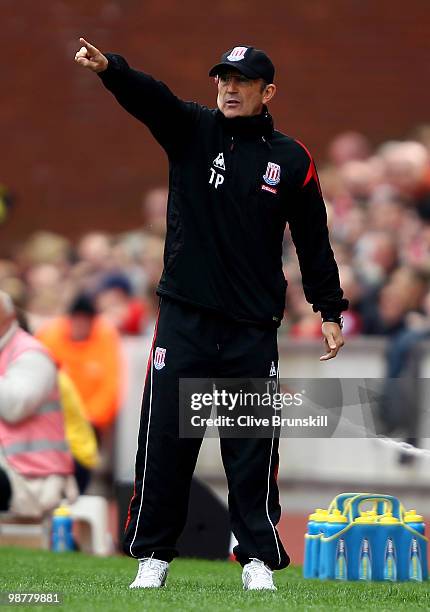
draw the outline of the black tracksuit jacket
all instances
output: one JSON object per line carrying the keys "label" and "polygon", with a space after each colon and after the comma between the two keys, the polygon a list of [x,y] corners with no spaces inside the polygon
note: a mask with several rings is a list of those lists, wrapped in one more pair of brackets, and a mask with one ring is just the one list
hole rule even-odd
{"label": "black tracksuit jacket", "polygon": [[314,310],[332,316],[346,309],[348,304],[340,287],[338,271],[328,237],[326,212],[313,160],[303,145],[274,129],[272,119],[266,108],[260,116],[227,119],[219,110],[212,110],[193,102],[185,102],[177,98],[166,85],[141,72],[130,68],[125,59],[118,55],[107,54],[108,68],[99,75],[105,85],[127,111],[147,126],[168,155],[170,170],[164,269],[157,291],[159,295],[217,311],[237,321],[253,325],[279,326],[283,317],[287,284],[282,271],[282,246],[285,227],[288,222],[298,255],[306,299],[312,304]]}

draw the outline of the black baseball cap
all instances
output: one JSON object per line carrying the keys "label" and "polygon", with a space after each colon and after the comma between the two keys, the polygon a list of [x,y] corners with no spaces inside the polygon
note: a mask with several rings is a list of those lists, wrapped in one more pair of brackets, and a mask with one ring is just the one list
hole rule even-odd
{"label": "black baseball cap", "polygon": [[69,306],[68,311],[68,315],[85,315],[92,318],[97,314],[95,306],[93,301],[91,297],[88,293],[78,293],[73,300]]}
{"label": "black baseball cap", "polygon": [[264,51],[248,46],[236,46],[224,53],[221,58],[220,62],[211,68],[208,76],[215,76],[224,72],[226,68],[235,68],[244,75],[252,79],[262,78],[268,83],[272,83],[274,79],[275,69],[273,63]]}

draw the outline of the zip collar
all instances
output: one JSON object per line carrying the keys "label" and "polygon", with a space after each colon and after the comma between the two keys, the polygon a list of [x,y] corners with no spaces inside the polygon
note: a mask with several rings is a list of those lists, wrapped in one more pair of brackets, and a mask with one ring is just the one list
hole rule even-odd
{"label": "zip collar", "polygon": [[256,139],[261,138],[270,147],[268,141],[272,138],[274,131],[273,119],[265,105],[261,114],[247,117],[241,117],[241,116],[230,119],[225,117],[223,113],[219,109],[216,111],[216,115],[226,131],[233,137],[238,136],[243,138]]}

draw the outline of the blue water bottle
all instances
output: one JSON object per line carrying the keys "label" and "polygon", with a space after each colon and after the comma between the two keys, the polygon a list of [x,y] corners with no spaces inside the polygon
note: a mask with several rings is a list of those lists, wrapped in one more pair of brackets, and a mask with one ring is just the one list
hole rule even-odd
{"label": "blue water bottle", "polygon": [[74,551],[74,546],[73,534],[72,532],[73,522],[69,507],[64,506],[60,506],[53,511],[52,526],[51,549],[56,552]]}
{"label": "blue water bottle", "polygon": [[323,528],[327,520],[329,510],[318,508],[309,516],[308,529],[305,535],[305,549],[303,569],[303,574],[304,578],[317,578],[319,571],[320,543],[320,539]]}
{"label": "blue water bottle", "polygon": [[[399,553],[401,549],[399,541],[403,528],[403,524],[400,517],[394,516],[392,512],[387,512],[378,518],[378,527],[375,539],[375,549],[374,580],[389,581],[398,581],[399,559]],[[398,514],[398,508],[394,511]]]}
{"label": "blue water bottle", "polygon": [[347,580],[347,558],[348,552],[346,547],[345,540],[340,534],[347,526],[349,520],[338,509],[334,509],[329,515],[324,526],[324,531],[321,537],[320,552],[319,575],[320,579],[330,579]]}
{"label": "blue water bottle", "polygon": [[405,528],[402,534],[402,549],[404,552],[400,560],[400,580],[410,580],[420,582],[428,578],[427,549],[427,540],[425,537],[425,524],[422,516],[417,514],[415,510],[410,510],[405,512],[404,519]]}
{"label": "blue water bottle", "polygon": [[351,534],[352,554],[350,556],[350,563],[348,569],[348,574],[351,580],[371,581],[373,577],[373,544],[375,529],[377,529],[377,515],[375,510],[362,512],[354,521],[354,525]]}

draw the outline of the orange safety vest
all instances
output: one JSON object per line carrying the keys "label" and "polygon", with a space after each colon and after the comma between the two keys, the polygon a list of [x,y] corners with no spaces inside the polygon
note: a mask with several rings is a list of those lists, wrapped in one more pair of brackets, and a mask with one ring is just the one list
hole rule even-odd
{"label": "orange safety vest", "polygon": [[[73,473],[73,461],[65,438],[64,427],[64,418],[56,383],[48,398],[42,401],[32,415],[16,423],[10,423],[0,418],[0,444],[10,466],[25,477],[43,477],[54,474],[64,475]],[[15,333],[5,347],[0,352],[0,376],[4,375],[10,365],[22,354],[27,351],[39,351],[49,356],[48,352],[39,341],[21,329],[17,329]]]}

